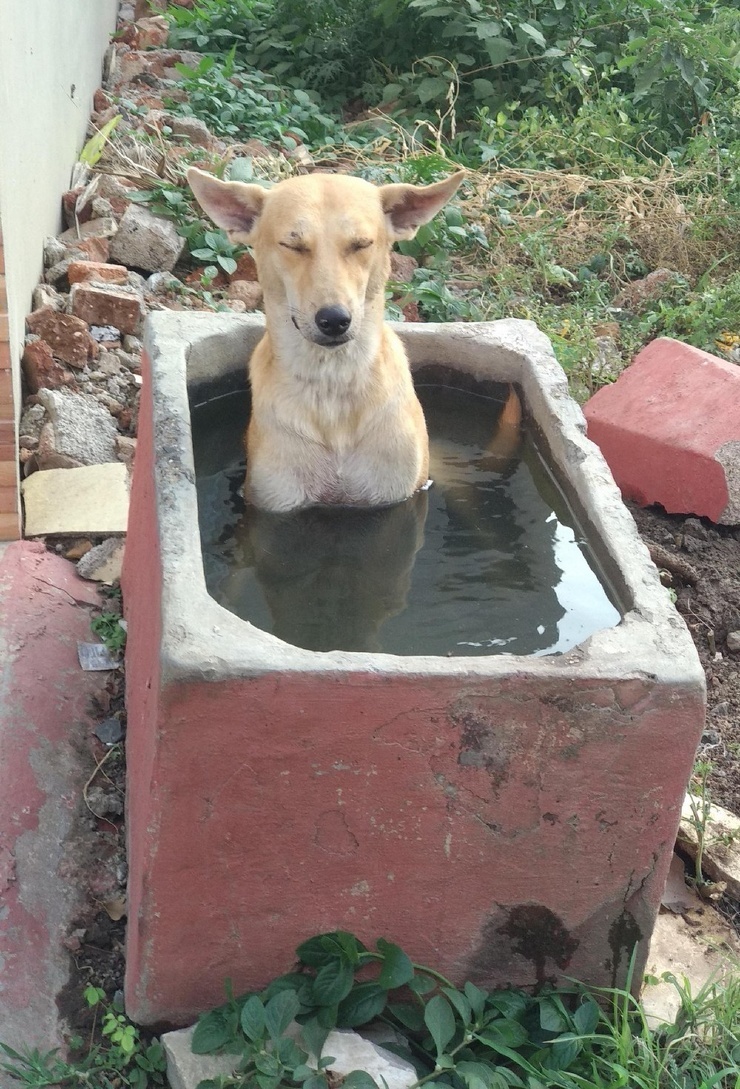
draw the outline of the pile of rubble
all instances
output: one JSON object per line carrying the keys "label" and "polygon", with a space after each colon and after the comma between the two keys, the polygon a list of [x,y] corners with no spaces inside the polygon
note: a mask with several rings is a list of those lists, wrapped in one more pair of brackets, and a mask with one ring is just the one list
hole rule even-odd
{"label": "pile of rubble", "polygon": [[[313,167],[305,147],[272,149],[255,138],[242,143],[220,140],[199,118],[177,115],[178,104],[187,101],[178,64],[196,68],[200,54],[167,48],[168,21],[155,11],[166,6],[163,0],[123,0],[115,39],[106,57],[104,87],[96,91],[89,134],[99,140],[96,166],[77,164],[71,187],[61,198],[65,230],[45,243],[43,280],[35,289],[22,360],[25,397],[19,432],[27,536],[59,536],[58,550],[75,559],[106,537],[125,533],[128,501],[128,474],[135,458],[143,324],[147,313],[161,309],[227,309],[241,313],[261,307],[262,293],[252,255],[242,251],[232,272],[196,267],[175,222],[150,210],[143,192],[182,185],[185,167],[192,164],[211,170],[234,159],[260,160],[260,173],[275,180]],[[392,279],[407,282],[418,263],[412,258],[393,253]],[[415,302],[404,309],[407,320],[420,320]],[[192,6],[192,0],[173,0],[181,6]]]}
{"label": "pile of rubble", "polygon": [[[59,551],[76,559],[106,536],[125,533],[129,472],[135,458],[143,324],[147,313],[163,308],[198,309],[214,305],[213,296],[202,292],[203,269],[192,270],[175,223],[136,202],[146,171],[116,171],[104,158],[95,170],[78,163],[72,189],[62,197],[65,230],[45,242],[43,279],[34,292],[22,359],[25,400],[18,433],[28,536],[60,535]],[[200,146],[211,157],[225,154],[226,144],[212,137],[203,123],[193,118],[176,118],[166,113],[162,96],[177,99],[178,62],[197,63],[198,55],[163,49],[167,35],[167,21],[157,16],[133,20],[134,10],[123,3],[117,38],[108,54],[106,87],[96,93],[90,131],[94,135],[115,115],[119,118],[116,135],[133,156],[137,148],[146,151],[155,134],[164,147],[164,161],[171,164]],[[262,297],[252,257],[244,252],[229,277],[221,271],[211,287],[218,289],[218,307],[240,312],[260,306]],[[262,144],[247,151],[271,153]]]}

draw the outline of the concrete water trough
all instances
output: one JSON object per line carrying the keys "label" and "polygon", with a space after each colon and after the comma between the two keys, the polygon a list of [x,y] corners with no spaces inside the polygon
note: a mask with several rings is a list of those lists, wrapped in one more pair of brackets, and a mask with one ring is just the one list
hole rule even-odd
{"label": "concrete water trough", "polygon": [[[182,1023],[222,1000],[227,977],[237,992],[261,986],[289,967],[295,945],[316,932],[346,928],[369,942],[384,935],[457,981],[524,986],[573,976],[593,985],[623,984],[635,945],[639,973],[657,912],[704,713],[703,675],[691,639],[662,585],[598,450],[585,437],[583,419],[545,337],[529,322],[398,326],[415,373],[435,366],[448,384],[492,381],[517,384],[541,452],[585,535],[614,606],[612,623],[573,645],[525,654],[417,654],[301,649],[236,615],[209,595],[204,572],[190,406],[245,385],[245,363],[263,331],[262,318],[162,312],[149,318],[144,359],[145,375],[123,585],[129,634],[127,651],[129,888],[126,999],[128,1014],[142,1023]],[[220,438],[216,427],[211,451],[217,459]]]}

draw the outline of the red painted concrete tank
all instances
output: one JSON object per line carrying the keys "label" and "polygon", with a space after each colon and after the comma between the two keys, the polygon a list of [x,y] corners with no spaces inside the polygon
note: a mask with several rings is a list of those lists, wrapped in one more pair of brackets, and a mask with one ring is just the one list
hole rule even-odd
{"label": "red painted concrete tank", "polygon": [[289,967],[295,945],[319,930],[350,929],[368,942],[385,935],[455,979],[526,986],[570,975],[594,985],[622,983],[634,944],[640,968],[657,912],[704,711],[703,676],[691,639],[660,583],[600,454],[584,436],[584,422],[546,340],[530,322],[400,327],[413,366],[440,362],[472,376],[519,383],[558,476],[572,497],[626,608],[622,622],[561,656],[444,658],[300,650],[258,629],[219,606],[206,592],[200,546],[187,387],[208,377],[238,373],[263,330],[259,319],[168,313],[151,318],[124,581],[129,637],[127,654],[129,898],[126,998],[129,1015],[142,1022],[184,1022],[221,1000],[227,976],[237,991],[260,986]]}

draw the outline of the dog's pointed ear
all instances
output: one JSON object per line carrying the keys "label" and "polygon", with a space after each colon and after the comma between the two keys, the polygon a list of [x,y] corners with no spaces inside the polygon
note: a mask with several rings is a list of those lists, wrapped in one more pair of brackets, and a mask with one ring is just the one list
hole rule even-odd
{"label": "dog's pointed ear", "polygon": [[264,205],[266,191],[262,186],[237,182],[225,182],[192,166],[187,172],[187,180],[199,204],[216,225],[226,231],[233,240],[246,242],[250,242]]}
{"label": "dog's pointed ear", "polygon": [[411,239],[421,225],[430,221],[455,193],[466,174],[463,170],[440,182],[425,186],[420,186],[409,184],[391,184],[380,187],[381,202],[388,226],[389,235],[393,241]]}

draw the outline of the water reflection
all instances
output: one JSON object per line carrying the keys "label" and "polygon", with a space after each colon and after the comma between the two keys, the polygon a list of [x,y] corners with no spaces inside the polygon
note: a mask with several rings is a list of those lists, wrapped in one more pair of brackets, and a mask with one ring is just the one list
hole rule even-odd
{"label": "water reflection", "polygon": [[[537,654],[568,649],[596,630],[616,624],[620,616],[605,593],[566,506],[527,436],[513,458],[511,442],[491,439],[506,434],[506,408],[489,400],[443,386],[419,389],[431,436],[433,488],[405,503],[381,510],[314,508],[282,516],[246,509],[238,493],[243,480],[241,436],[247,411],[244,396],[233,395],[194,409],[193,426],[200,518],[207,586],[212,596],[231,611],[288,642],[311,649],[379,650],[397,654],[467,655],[500,653]],[[504,416],[498,432],[493,425]]]}

